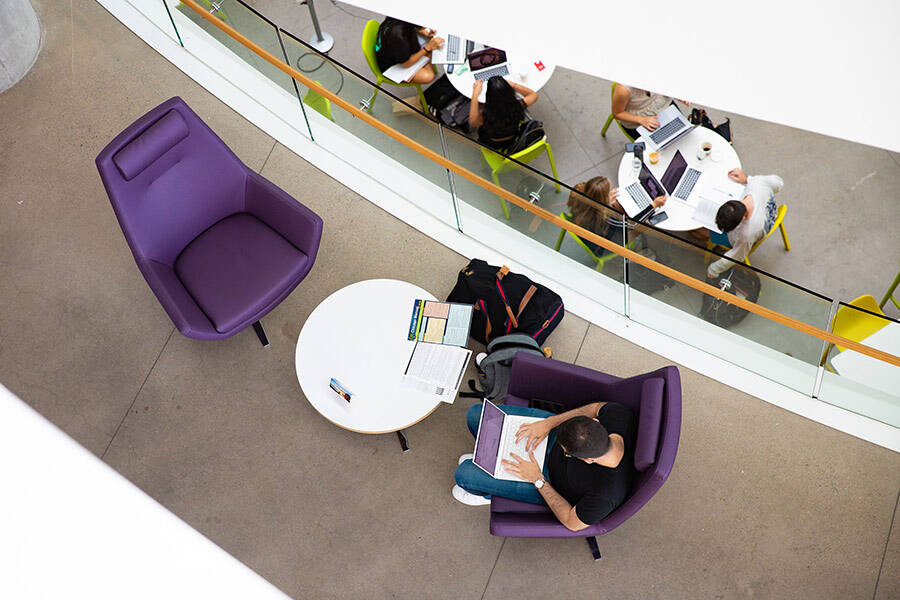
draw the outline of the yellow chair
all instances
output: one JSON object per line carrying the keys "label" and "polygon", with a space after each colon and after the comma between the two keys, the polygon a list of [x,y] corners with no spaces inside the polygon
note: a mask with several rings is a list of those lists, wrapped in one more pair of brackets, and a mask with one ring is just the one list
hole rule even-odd
{"label": "yellow chair", "polygon": [[[605,137],[607,131],[614,119],[613,113],[611,113],[601,131],[601,136]],[[622,124],[617,120],[616,121],[625,136],[629,141],[634,142],[636,138],[632,138],[627,132]],[[615,82],[613,82],[611,88],[611,104],[614,94],[615,86]]]}
{"label": "yellow chair", "polygon": [[[583,239],[574,233],[562,227],[555,246],[555,251],[559,252],[566,232],[580,245],[594,262],[596,271],[602,271],[604,265],[610,260],[619,256],[611,251],[601,256],[597,256],[590,248]],[[558,215],[563,219],[571,223],[573,222],[573,216],[564,212]],[[633,241],[626,243],[625,248],[633,249]]]}
{"label": "yellow chair", "polygon": [[[518,165],[514,160],[526,164],[538,157],[542,152],[546,150],[555,181],[559,179],[551,147],[545,135],[544,137],[525,149],[509,156],[505,156],[481,146],[483,159],[491,169],[491,175],[495,184],[501,187],[499,181],[499,175],[514,169]],[[504,198],[498,197],[506,220],[510,218],[508,207]],[[557,193],[561,190],[558,181],[555,185]]]}
{"label": "yellow chair", "polygon": [[[303,98],[303,103],[321,114],[333,122],[335,121],[332,113],[330,100],[321,95],[317,92],[310,88]],[[314,82],[321,85],[319,81]]]}
{"label": "yellow chair", "polygon": [[[837,335],[858,342],[862,341],[888,324],[888,320],[875,315],[885,316],[872,295],[864,295],[850,302],[848,306],[842,306],[837,310],[833,321],[832,332]],[[848,307],[853,307],[867,311],[875,314],[870,314]],[[837,345],[838,351],[845,351],[843,347]]]}
{"label": "yellow chair", "polygon": [[[787,206],[783,204],[778,207],[775,221],[770,229],[765,236],[756,242],[751,248],[743,262],[750,267],[749,256],[777,229],[779,229],[782,237],[784,246],[786,251],[790,251],[790,244],[783,221],[787,211]],[[730,246],[726,246],[722,244],[709,241],[706,248],[711,251],[717,247],[730,249]],[[706,259],[710,259],[708,253]],[[721,237],[727,239],[726,235]]]}
{"label": "yellow chair", "polygon": [[899,310],[900,308],[900,303],[896,297],[893,296],[894,292],[900,283],[900,273],[899,271],[894,280],[882,299],[878,306],[883,309],[883,308],[889,298]]}
{"label": "yellow chair", "polygon": [[[401,87],[415,87],[417,91],[422,108],[425,113],[430,112],[420,84],[416,83],[396,83],[385,77],[378,65],[375,53],[375,46],[377,41],[380,24],[377,20],[372,19],[367,22],[364,29],[361,43],[362,51],[369,66],[376,79],[376,87],[386,82]],[[371,113],[379,89],[375,87],[369,100],[365,103],[364,110]]]}

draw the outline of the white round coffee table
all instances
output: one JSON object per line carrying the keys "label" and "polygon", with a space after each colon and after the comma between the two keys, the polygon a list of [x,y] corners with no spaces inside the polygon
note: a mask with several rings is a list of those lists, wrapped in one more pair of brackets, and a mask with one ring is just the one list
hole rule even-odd
{"label": "white round coffee table", "polygon": [[[409,449],[402,430],[429,416],[442,401],[421,392],[400,387],[400,382],[415,343],[407,340],[414,299],[436,300],[432,294],[414,284],[388,279],[375,279],[354,283],[333,293],[315,308],[303,326],[298,339],[295,357],[297,376],[304,395],[321,416],[338,426],[358,433],[375,434],[397,432],[404,450]],[[335,378],[353,394],[349,403],[336,394],[329,386],[330,378]]]}
{"label": "white round coffee table", "polygon": [[[656,165],[650,164],[648,156],[651,151],[648,144],[644,151],[644,160],[650,170],[657,179],[661,179],[676,152],[680,150],[688,165],[693,168],[700,170],[703,174],[701,181],[708,177],[712,180],[728,181],[728,171],[741,167],[741,162],[735,150],[722,136],[708,128],[697,126],[689,133],[665,149],[659,151],[659,159]],[[686,231],[705,227],[693,219],[694,206],[669,195],[663,210],[667,213],[668,218],[657,225],[658,228],[673,231]],[[619,165],[617,186],[621,189],[638,180],[638,172],[632,167],[632,154],[625,152]],[[703,142],[710,142],[712,146],[711,156],[698,161],[697,152]],[[644,141],[642,137],[637,141]]]}

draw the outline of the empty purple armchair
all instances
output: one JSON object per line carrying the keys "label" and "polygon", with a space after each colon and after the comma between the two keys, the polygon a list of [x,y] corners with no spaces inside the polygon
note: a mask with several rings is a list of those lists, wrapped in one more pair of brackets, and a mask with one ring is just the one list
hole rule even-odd
{"label": "empty purple armchair", "polygon": [[575,533],[563,526],[546,506],[525,503],[494,497],[491,503],[490,531],[493,535],[507,537],[544,537],[549,538],[586,537],[595,560],[601,557],[595,536],[609,532],[630,518],[660,489],[672,470],[679,441],[681,422],[681,388],[679,371],[672,365],[653,372],[623,379],[585,368],[521,352],[514,359],[505,404],[528,406],[530,400],[558,402],[567,410],[595,401],[615,401],[628,406],[634,411],[638,419],[635,465],[638,471],[631,490],[624,503],[598,523]]}
{"label": "empty purple armchair", "polygon": [[214,132],[178,97],[173,97],[142,116],[105,147],[96,158],[96,164],[114,210],[139,269],[178,330],[187,337],[204,340],[228,338],[252,324],[263,346],[269,345],[259,320],[287,297],[313,267],[323,227],[321,218],[270,182],[245,166]]}

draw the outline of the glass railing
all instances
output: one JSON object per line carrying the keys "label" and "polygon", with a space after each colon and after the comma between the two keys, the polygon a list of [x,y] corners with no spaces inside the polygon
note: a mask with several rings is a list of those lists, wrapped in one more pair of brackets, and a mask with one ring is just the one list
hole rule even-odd
{"label": "glass railing", "polygon": [[[868,336],[850,335],[840,327],[833,329],[839,309],[859,311],[757,269],[734,263],[734,285],[723,292],[706,284],[705,272],[711,256],[705,247],[649,225],[635,224],[608,206],[598,205],[551,175],[552,132],[526,164],[495,154],[459,131],[445,127],[421,111],[413,88],[377,87],[367,76],[318,51],[269,21],[241,1],[158,0],[168,8],[173,20],[163,20],[164,11],[154,11],[160,28],[174,25],[183,45],[314,142],[408,200],[419,209],[493,249],[623,316],[819,400],[900,428],[900,385],[892,384],[900,372],[897,348],[875,345],[887,354],[866,347]],[[570,221],[568,201],[572,193],[598,208],[598,221],[619,220],[590,229],[621,228],[618,245]],[[244,66],[240,72],[208,52],[213,42]],[[900,339],[900,323],[878,315],[873,315]],[[397,92],[413,98],[404,103]],[[148,2],[132,1],[137,8]]]}

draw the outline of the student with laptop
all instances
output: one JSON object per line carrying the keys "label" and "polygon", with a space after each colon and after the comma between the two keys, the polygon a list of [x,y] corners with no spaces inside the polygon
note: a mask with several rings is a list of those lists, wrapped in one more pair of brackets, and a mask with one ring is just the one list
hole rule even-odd
{"label": "student with laptop", "polygon": [[[462,503],[473,505],[489,504],[491,494],[533,504],[547,504],[562,524],[572,531],[578,531],[600,521],[625,500],[635,474],[634,459],[637,425],[634,414],[627,406],[613,402],[595,402],[557,415],[537,409],[509,406],[496,407],[511,415],[524,415],[537,418],[518,426],[514,442],[524,446],[520,452],[499,458],[504,469],[519,480],[497,479],[473,462],[480,459],[471,455],[461,455],[455,474],[454,497]],[[474,436],[480,437],[479,426],[483,427],[484,409],[490,404],[486,402],[482,405],[475,405],[467,412],[467,425]],[[544,454],[539,451],[544,443],[547,448]]]}
{"label": "student with laptop", "polygon": [[[484,80],[476,80],[473,85],[473,92],[470,105],[469,122],[470,128],[477,128],[479,141],[491,148],[501,153],[508,149],[517,139],[521,122],[525,119],[525,109],[535,103],[538,97],[537,92],[517,83],[509,82],[498,76],[492,76],[487,83],[487,89],[484,106],[478,100],[484,84]],[[523,97],[517,98],[516,93]]]}
{"label": "student with laptop", "polygon": [[[435,36],[435,31],[424,27],[420,27],[404,21],[387,16],[380,26],[375,46],[375,56],[379,67],[383,72],[393,66],[399,64],[405,67],[411,67],[424,56],[431,56],[431,52],[443,44],[445,40]],[[430,64],[425,64],[407,81],[420,84],[429,83],[434,79],[434,71]],[[423,46],[418,39],[420,35],[428,41]]]}
{"label": "student with laptop", "polygon": [[[729,200],[720,207],[716,215],[716,224],[727,236],[731,248],[725,253],[726,257],[738,262],[743,261],[754,244],[771,230],[776,219],[777,206],[773,196],[785,186],[782,178],[776,175],[749,176],[739,167],[728,172],[728,178],[745,186],[740,200]],[[710,264],[707,271],[707,276],[712,279],[717,277],[733,265],[732,261],[722,258]]]}
{"label": "student with laptop", "polygon": [[636,128],[641,125],[648,130],[653,131],[659,127],[657,115],[674,100],[670,97],[619,83],[615,83],[613,92],[611,110],[612,114],[620,123],[632,140],[637,139],[640,135]]}

